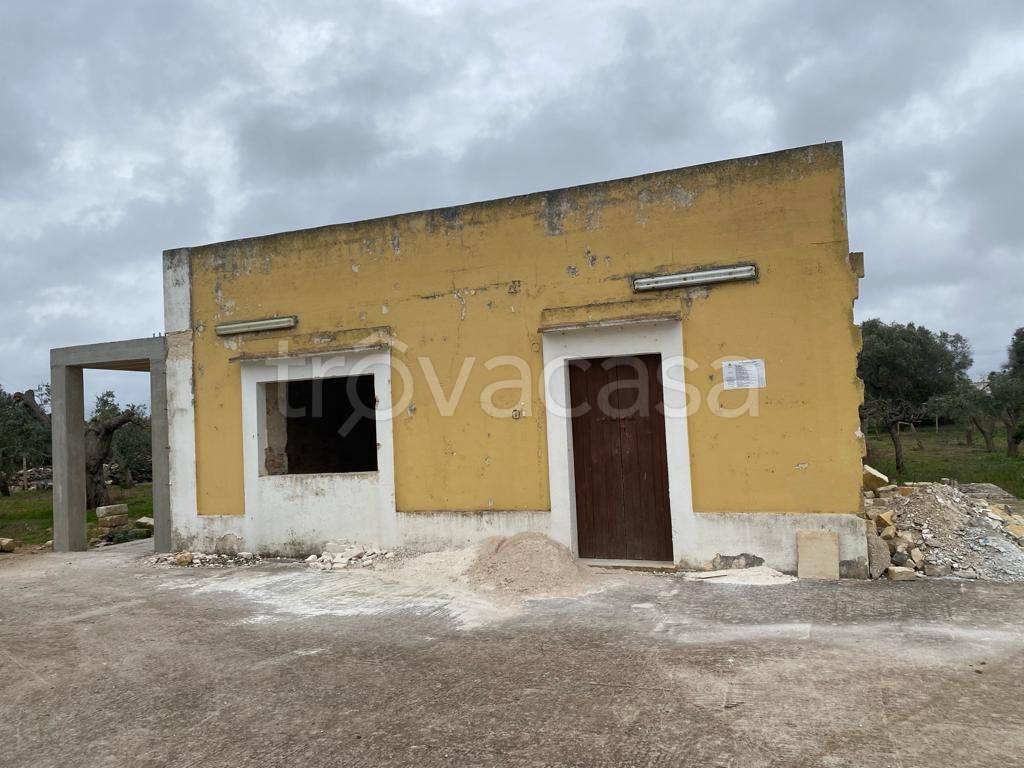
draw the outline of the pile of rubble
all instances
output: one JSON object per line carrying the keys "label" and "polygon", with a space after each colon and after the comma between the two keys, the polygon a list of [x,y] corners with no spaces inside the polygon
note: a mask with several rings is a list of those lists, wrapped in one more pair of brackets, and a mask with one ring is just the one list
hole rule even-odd
{"label": "pile of rubble", "polygon": [[98,527],[98,536],[89,542],[93,546],[103,546],[113,543],[121,543],[139,538],[151,537],[154,526],[154,518],[144,517],[135,520],[131,518],[126,504],[115,504],[97,507],[96,511]]}
{"label": "pile of rubble", "polygon": [[184,567],[213,567],[250,566],[258,564],[262,558],[257,554],[250,552],[240,552],[233,554],[209,554],[187,551],[156,555],[149,560],[153,565],[166,565]]}
{"label": "pile of rubble", "polygon": [[870,477],[865,469],[865,515],[868,520],[869,568],[874,579],[884,573],[890,580],[909,580],[922,575],[935,577],[950,576],[998,581],[1024,581],[1024,517],[1014,504],[962,492],[954,481],[890,484],[884,476]]}
{"label": "pile of rubble", "polygon": [[128,508],[126,504],[114,504],[95,508],[101,537],[112,537],[115,533],[130,531],[135,527],[128,513]]}
{"label": "pile of rubble", "polygon": [[52,487],[52,467],[39,467],[37,468],[29,468],[15,472],[11,478],[10,483],[12,490],[20,490],[24,488],[32,490],[44,490]]}
{"label": "pile of rubble", "polygon": [[340,570],[348,568],[362,568],[373,567],[395,557],[396,553],[390,550],[363,546],[346,542],[327,542],[321,555],[312,554],[307,557],[305,561],[310,568],[316,570]]}

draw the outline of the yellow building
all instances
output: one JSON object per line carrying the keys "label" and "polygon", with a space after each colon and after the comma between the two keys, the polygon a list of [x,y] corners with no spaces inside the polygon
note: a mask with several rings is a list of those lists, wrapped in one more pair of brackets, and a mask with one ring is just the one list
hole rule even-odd
{"label": "yellow building", "polygon": [[783,570],[794,570],[797,531],[835,531],[848,573],[862,572],[866,554],[861,520],[858,332],[851,319],[862,264],[847,242],[842,144],[832,143],[536,194],[172,251],[164,257],[172,523],[175,545],[194,549],[233,545],[264,552],[308,554],[332,539],[436,549],[521,530],[542,530],[589,559],[706,563],[717,554],[755,553]]}

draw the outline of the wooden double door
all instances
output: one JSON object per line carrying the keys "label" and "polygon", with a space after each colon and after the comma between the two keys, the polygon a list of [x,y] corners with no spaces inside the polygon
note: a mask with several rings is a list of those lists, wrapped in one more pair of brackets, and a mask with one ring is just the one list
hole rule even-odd
{"label": "wooden double door", "polygon": [[667,562],[673,560],[664,410],[660,377],[660,354],[580,359],[568,362],[569,372],[578,554],[581,558],[642,560]]}

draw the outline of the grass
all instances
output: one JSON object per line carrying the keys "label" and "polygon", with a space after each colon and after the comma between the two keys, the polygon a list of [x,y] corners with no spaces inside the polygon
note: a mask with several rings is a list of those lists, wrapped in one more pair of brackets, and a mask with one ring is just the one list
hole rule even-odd
{"label": "grass", "polygon": [[[13,493],[10,497],[0,497],[0,538],[13,538],[19,546],[43,544],[52,538],[52,490]],[[127,503],[131,518],[152,517],[152,489],[150,484],[139,484],[131,489],[109,488],[110,503]],[[87,514],[87,535],[90,540],[98,535],[95,512],[91,510]]]}
{"label": "grass", "polygon": [[895,481],[938,481],[945,476],[962,482],[990,482],[1020,498],[1024,498],[1024,457],[1012,459],[1005,455],[1005,433],[995,435],[996,453],[987,453],[979,434],[975,433],[973,446],[967,447],[963,429],[942,426],[937,433],[933,427],[919,427],[917,433],[924,450],[918,449],[913,435],[904,431],[903,442],[906,472],[896,473],[892,444],[887,434],[868,434],[868,442],[871,452],[868,463]]}

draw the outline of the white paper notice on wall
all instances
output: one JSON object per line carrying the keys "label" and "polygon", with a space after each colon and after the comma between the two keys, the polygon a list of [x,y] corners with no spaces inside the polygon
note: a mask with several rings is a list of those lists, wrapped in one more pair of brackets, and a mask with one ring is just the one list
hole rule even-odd
{"label": "white paper notice on wall", "polygon": [[728,390],[739,389],[751,389],[764,388],[766,384],[764,359],[747,359],[741,360],[727,361],[723,363],[723,371],[724,389]]}

